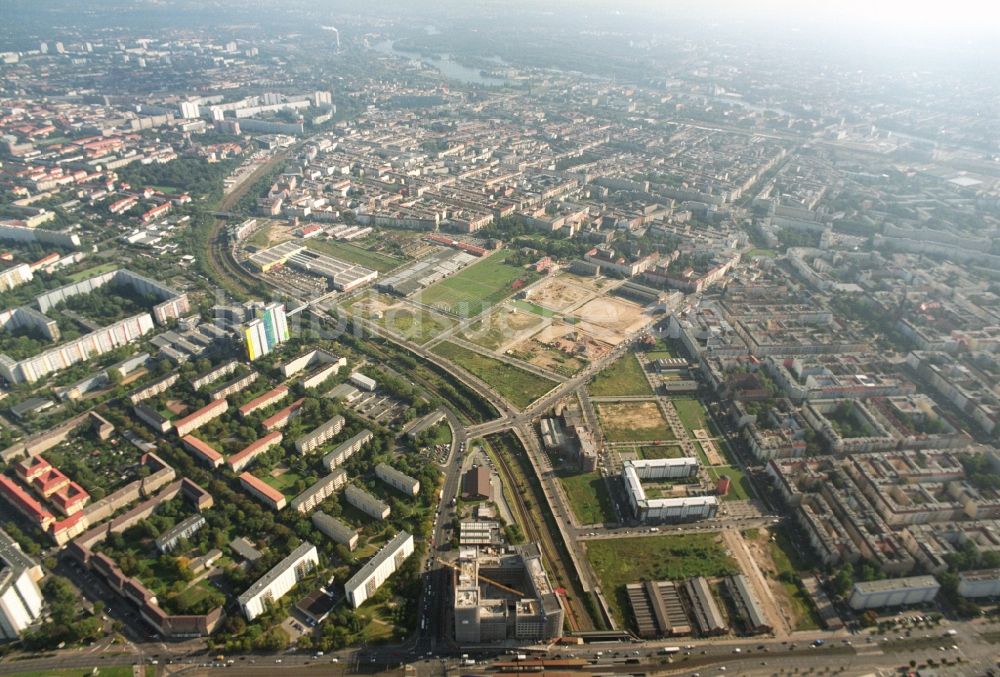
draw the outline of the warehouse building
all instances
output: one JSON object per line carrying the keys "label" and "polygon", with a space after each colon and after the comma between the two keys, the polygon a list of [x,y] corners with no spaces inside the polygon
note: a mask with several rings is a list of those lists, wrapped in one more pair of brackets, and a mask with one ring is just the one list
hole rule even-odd
{"label": "warehouse building", "polygon": [[391,487],[408,496],[414,497],[418,495],[420,490],[420,482],[413,478],[384,463],[379,463],[375,469],[376,476]]}
{"label": "warehouse building", "polygon": [[900,606],[918,604],[929,602],[935,598],[940,588],[940,583],[932,576],[927,575],[899,578],[868,581],[855,583],[850,597],[848,601],[851,608],[857,610]]}
{"label": "warehouse building", "polygon": [[756,634],[770,632],[772,629],[756,596],[751,589],[747,578],[742,573],[727,577],[726,583],[735,608],[748,631]]}
{"label": "warehouse building", "polygon": [[639,636],[648,639],[663,637],[691,635],[692,628],[683,608],[677,588],[672,581],[644,581],[646,582],[626,584],[626,589],[633,611]]}
{"label": "warehouse building", "polygon": [[701,634],[707,636],[721,634],[727,632],[727,625],[716,602],[706,578],[702,577],[696,577],[687,580],[685,584],[685,590],[689,599],[693,616]]}
{"label": "warehouse building", "polygon": [[317,548],[309,542],[303,542],[290,554],[259,579],[237,599],[247,620],[252,621],[266,610],[268,606],[282,597],[319,564]]}
{"label": "warehouse building", "polygon": [[380,549],[345,585],[345,593],[350,604],[353,608],[357,608],[373,595],[390,576],[402,566],[405,561],[414,551],[414,543],[413,536],[406,531],[402,531]]}
{"label": "warehouse building", "polygon": [[316,528],[335,542],[345,546],[352,552],[357,546],[359,536],[357,531],[340,520],[329,515],[322,511],[318,511],[312,515],[311,521]]}

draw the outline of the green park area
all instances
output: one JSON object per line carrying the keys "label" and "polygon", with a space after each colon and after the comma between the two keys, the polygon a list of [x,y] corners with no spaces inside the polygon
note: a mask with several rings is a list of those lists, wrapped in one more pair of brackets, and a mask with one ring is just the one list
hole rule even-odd
{"label": "green park area", "polygon": [[600,581],[613,615],[620,626],[624,624],[624,610],[629,608],[625,586],[630,583],[648,580],[667,580],[684,579],[697,576],[719,576],[737,573],[738,569],[734,560],[728,556],[719,536],[715,534],[688,534],[673,536],[651,536],[639,538],[607,539],[587,541],[586,546],[589,560]]}
{"label": "green park area", "polygon": [[590,395],[594,397],[635,396],[652,396],[653,392],[643,371],[642,366],[635,355],[631,353],[627,353],[595,377],[588,388]]}
{"label": "green park area", "polygon": [[105,263],[79,271],[69,276],[70,280],[74,282],[78,282],[82,280],[91,278],[104,273],[113,271],[120,267],[118,263]]}
{"label": "green park area", "polygon": [[482,355],[466,348],[447,341],[439,344],[433,348],[433,352],[452,361],[494,388],[502,396],[516,406],[523,408],[543,395],[556,385],[555,382],[506,363],[498,359]]}
{"label": "green park area", "polygon": [[672,399],[672,402],[684,427],[689,431],[697,429],[707,429],[708,426],[704,407],[698,400],[687,398]]}
{"label": "green park area", "polygon": [[639,456],[645,460],[661,459],[666,458],[680,458],[685,456],[683,449],[679,446],[675,445],[659,445],[655,446],[644,446],[639,449]]}
{"label": "green park area", "polygon": [[574,513],[581,524],[593,524],[617,521],[611,497],[604,479],[596,472],[575,475],[561,476],[560,480]]}
{"label": "green park area", "polygon": [[[417,295],[417,300],[427,305],[439,307],[452,314],[462,317],[472,317],[478,315],[485,309],[505,299],[520,287],[529,284],[538,278],[539,274],[517,266],[513,266],[505,263],[512,251],[501,251],[473,264],[456,274],[434,284]],[[520,279],[521,285],[514,285]]]}

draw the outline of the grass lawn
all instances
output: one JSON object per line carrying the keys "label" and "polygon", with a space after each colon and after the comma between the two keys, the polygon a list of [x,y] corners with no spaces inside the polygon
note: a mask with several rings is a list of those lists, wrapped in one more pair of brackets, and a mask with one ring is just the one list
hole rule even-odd
{"label": "grass lawn", "polygon": [[685,398],[671,400],[674,406],[682,423],[689,432],[695,429],[707,429],[708,425],[704,408],[698,400]]}
{"label": "grass lawn", "polygon": [[442,422],[434,426],[430,431],[429,444],[433,445],[440,444],[450,444],[452,441],[452,434],[450,426],[446,422]]}
{"label": "grass lawn", "polygon": [[513,305],[518,308],[546,318],[550,318],[556,316],[556,312],[542,307],[530,302],[522,300],[514,300]]}
{"label": "grass lawn", "polygon": [[604,480],[597,472],[559,477],[568,499],[577,518],[582,524],[592,524],[610,522],[614,522],[616,518],[611,498]]}
{"label": "grass lawn", "polygon": [[643,372],[642,366],[634,354],[628,353],[598,374],[593,380],[588,388],[590,395],[595,397],[612,396],[652,396],[653,392]]}
{"label": "grass lawn", "polygon": [[247,241],[248,243],[260,248],[267,248],[270,244],[270,236],[271,226],[266,224],[256,230]]}
{"label": "grass lawn", "polygon": [[758,257],[773,258],[777,255],[775,251],[771,249],[765,248],[754,248],[747,252],[744,258],[749,259],[754,257]]}
{"label": "grass lawn", "polygon": [[188,588],[171,600],[169,606],[182,614],[188,612],[187,610],[194,609],[196,605],[207,599],[216,598],[216,602],[220,605],[225,602],[225,597],[205,580],[201,580]]}
{"label": "grass lawn", "polygon": [[118,263],[105,263],[80,271],[69,276],[72,281],[76,282],[96,276],[116,269],[120,267]]}
{"label": "grass lawn", "polygon": [[821,619],[804,591],[794,577],[800,571],[810,568],[810,564],[799,555],[790,539],[788,532],[784,529],[770,530],[775,540],[769,543],[771,557],[777,569],[778,579],[789,598],[794,616],[794,630],[812,630],[821,628]]}
{"label": "grass lawn", "polygon": [[451,318],[424,310],[411,310],[407,308],[392,308],[385,311],[379,323],[386,328],[411,340],[422,344],[455,325],[455,321]]}
{"label": "grass lawn", "polygon": [[625,584],[647,580],[668,580],[698,576],[720,576],[739,572],[737,565],[726,553],[720,537],[714,534],[689,534],[687,535],[595,540],[586,542],[588,558],[601,583],[605,596],[618,623],[624,623],[623,610],[629,608],[625,588]]}
{"label": "grass lawn", "polygon": [[639,449],[639,456],[643,459],[648,460],[666,458],[680,458],[684,456],[684,452],[680,446],[644,446]]}
{"label": "grass lawn", "polygon": [[677,351],[671,346],[674,342],[661,338],[657,338],[655,347],[646,353],[648,359],[653,360],[664,358],[664,359],[677,357]]}
{"label": "grass lawn", "polygon": [[433,352],[454,362],[496,389],[498,393],[516,406],[523,408],[553,388],[557,383],[503,362],[497,359],[481,355],[458,345],[446,341],[434,347]]}
{"label": "grass lawn", "polygon": [[309,240],[305,243],[308,248],[344,261],[355,263],[382,273],[389,271],[402,265],[405,261],[396,258],[382,253],[368,250],[349,243],[330,240]]}
{"label": "grass lawn", "polygon": [[449,313],[463,317],[473,317],[480,314],[483,310],[506,298],[515,291],[512,284],[519,279],[526,285],[539,278],[538,273],[504,263],[511,251],[501,251],[469,266],[453,276],[440,281],[424,290],[416,296],[416,300],[424,304],[441,307]]}
{"label": "grass lawn", "polygon": [[673,441],[675,437],[660,412],[656,402],[627,402],[625,403],[599,403],[595,406],[605,438],[610,442],[628,442]]}
{"label": "grass lawn", "polygon": [[296,493],[292,488],[301,476],[293,471],[288,471],[276,477],[272,477],[270,474],[260,473],[259,478],[271,487],[280,491],[288,497],[293,497]]}
{"label": "grass lawn", "polygon": [[754,495],[751,485],[742,470],[736,467],[730,466],[710,466],[708,469],[710,476],[715,479],[722,475],[728,475],[731,481],[729,493],[722,500],[746,500]]}

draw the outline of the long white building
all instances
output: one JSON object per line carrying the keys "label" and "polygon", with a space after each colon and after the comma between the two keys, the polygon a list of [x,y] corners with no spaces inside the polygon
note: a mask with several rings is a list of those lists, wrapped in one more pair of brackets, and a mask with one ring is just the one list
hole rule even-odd
{"label": "long white building", "polygon": [[43,575],[40,565],[22,552],[19,545],[5,532],[0,528],[0,639],[15,639],[42,615],[43,599],[37,583]]}
{"label": "long white building", "polygon": [[346,488],[344,493],[344,497],[348,503],[364,513],[377,520],[385,520],[390,514],[391,510],[389,505],[358,486],[350,483]]}
{"label": "long white building", "polygon": [[418,495],[420,490],[420,481],[400,471],[385,463],[379,463],[375,469],[376,476],[391,487],[408,496],[414,497]]}
{"label": "long white building", "polygon": [[848,601],[851,608],[856,610],[907,605],[929,602],[935,598],[940,588],[940,584],[933,576],[925,575],[901,578],[867,581],[855,583],[850,597]]}
{"label": "long white building", "polygon": [[345,592],[348,600],[353,608],[357,608],[370,598],[389,577],[402,566],[405,561],[414,551],[414,543],[413,536],[404,530],[398,534],[378,551],[345,585]]}
{"label": "long white building", "polygon": [[304,542],[290,554],[259,579],[245,592],[238,599],[241,609],[248,620],[252,621],[266,610],[267,606],[282,597],[319,564],[317,548],[309,542]]}
{"label": "long white building", "polygon": [[[650,471],[650,466],[637,465],[638,462],[626,461],[622,472],[622,476],[632,513],[642,522],[665,521],[686,521],[713,517],[718,511],[718,499],[714,496],[689,496],[651,499],[647,497],[639,472],[654,472],[656,478],[681,478],[691,476],[685,474],[692,466],[697,472],[697,460],[694,464],[656,465]],[[666,460],[685,460],[683,459],[662,459]]]}

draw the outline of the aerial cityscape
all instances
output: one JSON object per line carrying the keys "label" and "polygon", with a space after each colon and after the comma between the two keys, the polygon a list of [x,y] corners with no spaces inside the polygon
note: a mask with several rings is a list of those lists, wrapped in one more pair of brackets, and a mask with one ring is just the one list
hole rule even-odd
{"label": "aerial cityscape", "polygon": [[304,674],[480,677],[525,672],[555,675],[1000,675],[1000,11],[973,1],[846,3],[607,0],[283,0],[2,0],[0,20],[0,676]]}

